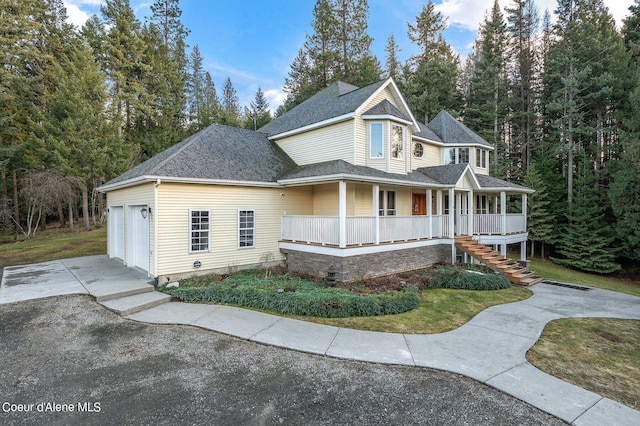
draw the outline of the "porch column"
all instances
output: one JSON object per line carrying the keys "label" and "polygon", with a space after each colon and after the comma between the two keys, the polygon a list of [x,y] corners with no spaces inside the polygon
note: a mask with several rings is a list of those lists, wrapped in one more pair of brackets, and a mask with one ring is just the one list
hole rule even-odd
{"label": "porch column", "polygon": [[506,220],[506,192],[502,191],[501,193],[500,191],[501,209],[501,233],[502,235],[506,235],[507,231],[506,226],[507,221]]}
{"label": "porch column", "polygon": [[436,190],[436,214],[438,217],[439,224],[438,226],[439,232],[438,237],[440,238],[444,237],[444,218],[442,217],[443,213],[443,190]]}
{"label": "porch column", "polygon": [[474,219],[473,198],[473,193],[474,192],[470,191],[467,193],[468,221],[468,235],[473,235],[474,231],[473,227],[474,223]]}
{"label": "porch column", "polygon": [[[454,208],[455,200],[455,193],[454,188],[450,188],[449,191],[449,238],[455,238],[455,219],[456,209]],[[455,262],[455,255],[454,260]]]}
{"label": "porch column", "polygon": [[432,223],[433,219],[432,210],[432,189],[427,189],[426,194],[426,205],[428,220],[428,238],[432,239]]}
{"label": "porch column", "polygon": [[525,193],[523,194],[522,195],[522,211],[524,223],[524,232],[527,232],[527,221],[528,207],[528,203],[527,194]]}
{"label": "porch column", "polygon": [[460,231],[461,225],[461,217],[459,217],[463,214],[462,195],[459,191],[458,193],[455,193],[455,213],[456,211],[455,223],[457,224],[457,228],[454,235],[463,235]]}
{"label": "porch column", "polygon": [[522,261],[526,261],[526,241],[522,241],[521,243],[520,252],[520,260]]}
{"label": "porch column", "polygon": [[373,206],[374,228],[374,244],[379,246],[380,240],[380,229],[379,206],[379,185],[374,184],[372,188]]}
{"label": "porch column", "polygon": [[346,181],[339,181],[339,248],[346,248],[346,186]]}

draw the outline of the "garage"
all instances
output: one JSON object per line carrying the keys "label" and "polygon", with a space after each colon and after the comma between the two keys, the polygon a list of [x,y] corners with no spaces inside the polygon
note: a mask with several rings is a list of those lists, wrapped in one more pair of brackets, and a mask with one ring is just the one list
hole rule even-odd
{"label": "garage", "polygon": [[135,205],[128,206],[127,217],[127,242],[126,265],[136,267],[147,272],[149,271],[149,220],[148,216],[149,209],[147,205]]}
{"label": "garage", "polygon": [[117,258],[124,261],[124,208],[121,206],[116,206],[114,207],[110,207],[108,213],[109,256],[113,258]]}

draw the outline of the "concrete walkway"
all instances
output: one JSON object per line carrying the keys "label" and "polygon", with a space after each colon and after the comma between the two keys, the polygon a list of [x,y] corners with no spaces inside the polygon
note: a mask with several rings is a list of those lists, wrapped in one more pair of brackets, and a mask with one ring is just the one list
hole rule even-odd
{"label": "concrete walkway", "polygon": [[[480,313],[464,326],[450,332],[432,335],[395,334],[363,331],[326,326],[228,306],[191,304],[171,302],[129,314],[127,318],[150,323],[191,325],[270,345],[339,358],[371,362],[428,367],[462,374],[487,384],[575,425],[640,425],[640,412],[544,373],[526,362],[525,353],[537,340],[547,322],[564,317],[599,317],[640,319],[640,298],[600,289],[580,290],[538,283],[532,289],[534,296],[524,301],[492,307]],[[60,294],[90,294],[102,298],[104,306],[134,297],[123,293],[125,286],[149,286],[143,275],[103,256],[95,256],[5,269],[0,288],[0,304]]]}

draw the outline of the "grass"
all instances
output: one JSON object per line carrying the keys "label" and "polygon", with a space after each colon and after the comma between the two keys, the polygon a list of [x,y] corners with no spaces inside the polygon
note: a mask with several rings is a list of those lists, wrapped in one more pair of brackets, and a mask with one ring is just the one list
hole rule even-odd
{"label": "grass", "polygon": [[89,231],[77,230],[71,234],[67,228],[47,230],[38,234],[31,240],[0,244],[0,267],[36,263],[67,258],[102,254],[106,254],[106,228]]}
{"label": "grass", "polygon": [[373,317],[327,318],[288,316],[291,318],[340,327],[364,330],[416,334],[426,334],[439,333],[452,330],[464,324],[476,315],[490,306],[524,300],[532,295],[529,291],[520,287],[512,287],[507,289],[487,291],[440,289],[422,290],[420,304],[416,309],[400,314]]}
{"label": "grass", "polygon": [[640,411],[640,336],[640,321],[613,319],[579,318],[581,319],[561,319],[550,322],[545,329],[540,339],[530,350],[527,355],[529,361],[544,372],[619,402]]}
{"label": "grass", "polygon": [[570,269],[564,267],[547,260],[535,259],[531,259],[531,269],[541,276],[548,280],[578,284],[611,290],[636,296],[640,296],[640,282],[626,279],[611,277],[603,275],[591,274]]}

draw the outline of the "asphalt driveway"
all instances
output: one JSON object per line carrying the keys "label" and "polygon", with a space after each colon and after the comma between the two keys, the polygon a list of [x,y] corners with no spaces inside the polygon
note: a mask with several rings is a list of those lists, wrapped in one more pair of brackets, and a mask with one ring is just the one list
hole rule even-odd
{"label": "asphalt driveway", "polygon": [[0,424],[250,424],[431,424],[554,425],[563,422],[525,403],[478,382],[458,375],[422,368],[383,365],[340,360],[272,347],[188,326],[149,325],[124,319],[100,306],[87,296],[61,296],[0,305]]}

